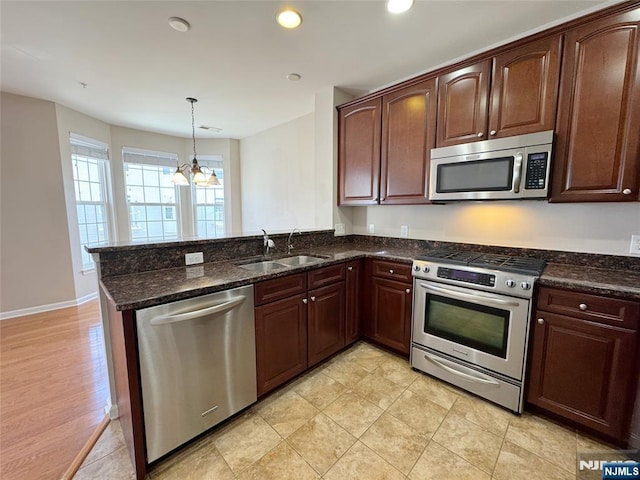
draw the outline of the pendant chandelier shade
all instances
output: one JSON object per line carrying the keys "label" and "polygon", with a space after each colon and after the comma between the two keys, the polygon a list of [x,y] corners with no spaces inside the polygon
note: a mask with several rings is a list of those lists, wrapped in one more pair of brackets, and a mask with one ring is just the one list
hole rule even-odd
{"label": "pendant chandelier shade", "polygon": [[[175,172],[172,178],[172,182],[176,185],[183,186],[189,185],[189,181],[185,173],[190,171],[193,183],[200,186],[215,186],[220,184],[214,170],[204,166],[200,167],[198,163],[197,158],[195,134],[194,105],[198,100],[188,96],[185,100],[191,104],[192,133],[193,147],[193,159],[191,165],[187,164],[180,165],[178,164]],[[212,170],[208,179],[203,169]]]}

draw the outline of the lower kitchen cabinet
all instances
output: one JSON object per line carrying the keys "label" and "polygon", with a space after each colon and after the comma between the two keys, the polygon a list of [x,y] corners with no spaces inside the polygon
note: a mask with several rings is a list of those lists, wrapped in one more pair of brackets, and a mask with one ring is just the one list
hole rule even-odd
{"label": "lower kitchen cabinet", "polygon": [[608,439],[620,444],[627,443],[635,394],[639,303],[577,292],[543,287],[539,291],[537,308],[534,318],[530,360],[527,399],[530,404],[601,434]]}
{"label": "lower kitchen cabinet", "polygon": [[363,333],[373,341],[405,355],[409,354],[410,345],[411,323],[412,300],[411,265],[385,261],[373,260],[368,264],[368,268],[372,275],[368,275],[370,298],[367,310],[366,319]]}
{"label": "lower kitchen cabinet", "polygon": [[255,287],[256,355],[257,369],[258,397],[276,388],[344,347],[345,343],[345,298],[345,264],[337,264],[315,269],[305,273],[294,274],[257,283]]}
{"label": "lower kitchen cabinet", "polygon": [[344,348],[345,343],[345,281],[309,291],[308,312],[308,339],[307,348],[308,368]]}
{"label": "lower kitchen cabinet", "polygon": [[257,392],[258,396],[262,395],[301,373],[307,369],[307,311],[304,293],[295,296],[260,306],[255,309],[256,339],[257,385]]}

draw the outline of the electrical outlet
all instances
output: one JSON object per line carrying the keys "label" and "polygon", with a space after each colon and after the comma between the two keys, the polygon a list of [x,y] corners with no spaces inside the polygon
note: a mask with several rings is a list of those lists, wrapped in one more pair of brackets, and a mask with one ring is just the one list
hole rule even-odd
{"label": "electrical outlet", "polygon": [[408,226],[406,225],[402,225],[400,228],[400,237],[405,238],[409,237],[408,236]]}
{"label": "electrical outlet", "polygon": [[336,224],[335,225],[335,235],[341,235],[345,234],[345,227],[343,223],[338,223]]}
{"label": "electrical outlet", "polygon": [[369,224],[368,232],[371,234],[373,234],[375,231],[375,227],[373,223]]}
{"label": "electrical outlet", "polygon": [[629,252],[636,255],[640,255],[640,235],[632,235],[631,238],[630,247]]}
{"label": "electrical outlet", "polygon": [[193,253],[190,253],[185,255],[185,264],[188,265],[200,264],[203,263],[203,252],[197,252]]}

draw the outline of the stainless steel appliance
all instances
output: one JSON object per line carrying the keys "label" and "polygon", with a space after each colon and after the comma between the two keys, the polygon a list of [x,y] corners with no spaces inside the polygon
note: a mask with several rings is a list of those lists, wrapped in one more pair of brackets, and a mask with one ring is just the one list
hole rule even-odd
{"label": "stainless steel appliance", "polygon": [[431,149],[429,199],[435,201],[525,199],[547,198],[553,138],[553,130],[529,134]]}
{"label": "stainless steel appliance", "polygon": [[544,260],[471,252],[436,250],[425,256],[416,258],[413,263],[414,291],[412,334],[411,365],[416,368],[517,412],[523,412],[523,387],[533,287],[545,264]]}
{"label": "stainless steel appliance", "polygon": [[140,310],[136,314],[144,419],[148,462],[152,462],[257,400],[253,285],[231,290]]}

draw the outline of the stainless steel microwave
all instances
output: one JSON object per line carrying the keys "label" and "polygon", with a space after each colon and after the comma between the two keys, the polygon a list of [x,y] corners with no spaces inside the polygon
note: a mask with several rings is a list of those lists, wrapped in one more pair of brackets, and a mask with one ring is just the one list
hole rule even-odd
{"label": "stainless steel microwave", "polygon": [[431,153],[429,187],[429,200],[437,202],[468,200],[542,199],[547,199],[553,139],[553,130],[433,149]]}

